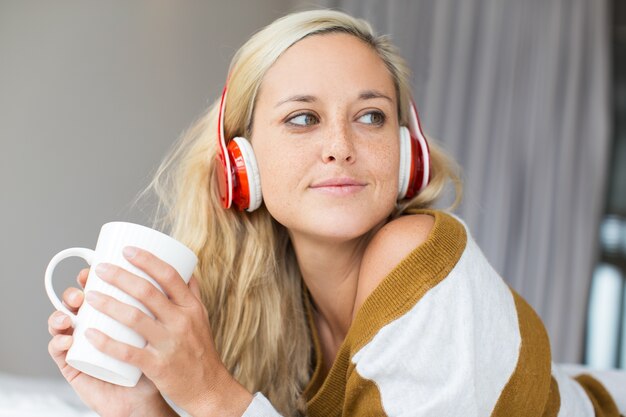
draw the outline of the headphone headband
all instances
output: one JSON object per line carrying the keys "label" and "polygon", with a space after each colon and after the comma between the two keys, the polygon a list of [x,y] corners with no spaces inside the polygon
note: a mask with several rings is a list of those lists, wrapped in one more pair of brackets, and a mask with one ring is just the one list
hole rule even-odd
{"label": "headphone headband", "polygon": [[[416,188],[414,194],[405,196],[409,198],[421,192],[428,184],[430,180],[430,153],[427,140],[423,132],[414,100],[411,97],[410,101],[409,122],[409,127],[411,134],[416,140],[420,147],[421,163],[416,164],[415,170],[416,177],[410,179],[416,182]],[[413,153],[417,152],[417,149],[413,149]]]}
{"label": "headphone headband", "polygon": [[223,207],[226,209],[230,208],[232,203],[233,179],[233,173],[232,166],[226,143],[224,131],[224,107],[227,94],[227,83],[223,90],[220,102],[217,127],[218,133],[218,152],[217,159],[221,162],[222,169],[218,171],[218,183],[220,198]]}

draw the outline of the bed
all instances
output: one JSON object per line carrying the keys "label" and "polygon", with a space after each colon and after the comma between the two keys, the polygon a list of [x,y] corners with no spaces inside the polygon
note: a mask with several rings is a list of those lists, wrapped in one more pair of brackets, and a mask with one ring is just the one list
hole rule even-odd
{"label": "bed", "polygon": [[0,372],[0,416],[7,417],[97,417],[97,414],[90,411],[85,407],[69,385],[62,379],[25,377]]}
{"label": "bed", "polygon": [[[68,384],[63,379],[26,377],[0,372],[0,417],[99,417],[95,413],[86,408]],[[626,371],[590,370],[580,365],[559,365],[560,369],[571,375],[576,375],[580,373],[589,373],[602,382],[615,398],[621,413],[626,415]],[[188,416],[184,411],[177,409],[179,415],[184,417]]]}
{"label": "bed", "polygon": [[[61,378],[26,377],[0,372],[0,417],[99,417],[96,413],[88,409],[81,401],[69,385]],[[171,404],[181,417],[188,417],[188,414]]]}

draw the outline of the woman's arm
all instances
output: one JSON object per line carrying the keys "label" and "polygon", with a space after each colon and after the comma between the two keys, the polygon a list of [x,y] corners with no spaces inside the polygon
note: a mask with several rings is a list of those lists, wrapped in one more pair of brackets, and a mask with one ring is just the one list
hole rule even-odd
{"label": "woman's arm", "polygon": [[[253,396],[240,384],[234,378],[223,366],[220,370],[220,375],[216,377],[215,383],[211,389],[207,389],[202,396],[185,408],[192,416],[213,416],[238,417],[243,416],[253,400]],[[262,414],[256,414],[257,417]]]}
{"label": "woman's arm", "polygon": [[144,403],[142,407],[139,407],[133,410],[129,417],[145,417],[149,416],[160,417],[179,417],[179,414],[173,410],[165,400],[161,396],[159,401],[152,402],[148,402]]}

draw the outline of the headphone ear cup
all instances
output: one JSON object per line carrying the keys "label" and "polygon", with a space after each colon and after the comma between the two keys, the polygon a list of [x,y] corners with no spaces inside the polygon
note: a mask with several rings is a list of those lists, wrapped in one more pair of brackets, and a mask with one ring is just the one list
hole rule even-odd
{"label": "headphone ear cup", "polygon": [[246,209],[249,213],[259,208],[262,202],[262,193],[259,172],[257,163],[252,146],[246,138],[242,137],[233,138],[228,147],[230,153],[231,144],[235,144],[238,149],[242,161],[238,163],[237,158],[233,158],[236,162],[236,175],[239,180],[237,186],[240,190],[234,190],[233,194],[237,194],[243,202],[238,206],[240,210]]}
{"label": "headphone ear cup", "polygon": [[400,152],[399,170],[398,193],[398,200],[402,200],[406,195],[409,188],[409,183],[411,175],[411,159],[412,155],[411,144],[411,136],[408,128],[402,125],[399,130]]}

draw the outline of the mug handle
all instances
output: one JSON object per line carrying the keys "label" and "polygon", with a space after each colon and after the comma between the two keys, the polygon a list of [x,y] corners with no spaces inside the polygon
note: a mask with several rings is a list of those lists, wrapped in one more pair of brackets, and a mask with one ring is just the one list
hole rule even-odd
{"label": "mug handle", "polygon": [[55,294],[52,284],[52,277],[54,270],[59,263],[66,258],[75,256],[76,257],[81,257],[91,266],[95,252],[94,250],[83,248],[69,248],[58,253],[52,258],[47,267],[45,274],[45,286],[46,292],[53,305],[59,310],[65,313],[71,318],[73,328],[76,324],[76,315],[69,310]]}

